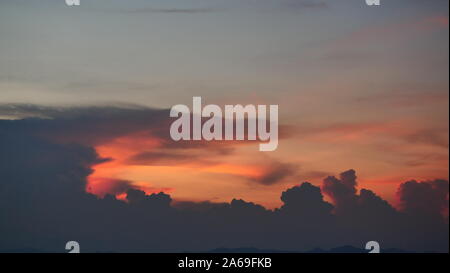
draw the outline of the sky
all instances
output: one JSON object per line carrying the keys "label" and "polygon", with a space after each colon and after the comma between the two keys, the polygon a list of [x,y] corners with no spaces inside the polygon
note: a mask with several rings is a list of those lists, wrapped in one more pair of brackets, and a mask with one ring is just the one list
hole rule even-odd
{"label": "sky", "polygon": [[[176,202],[196,201],[227,202],[234,198],[241,198],[273,209],[281,207],[280,192],[306,181],[320,187],[324,178],[351,169],[357,170],[358,187],[373,190],[394,206],[398,206],[397,190],[400,184],[409,180],[428,181],[448,178],[449,45],[448,26],[448,0],[425,1],[411,0],[383,1],[380,7],[368,7],[363,0],[336,1],[290,0],[131,0],[83,0],[80,7],[67,7],[62,0],[24,1],[0,0],[0,116],[6,120],[39,117],[74,126],[49,125],[39,132],[58,143],[76,143],[92,147],[103,160],[92,165],[85,191],[101,196],[114,193],[120,199],[126,199],[125,189],[130,186],[150,193],[162,191],[169,194]],[[259,152],[257,142],[173,143],[167,137],[168,109],[177,104],[192,105],[192,96],[201,96],[205,104],[279,104],[280,142],[275,152]],[[100,117],[111,113],[120,120]]]}

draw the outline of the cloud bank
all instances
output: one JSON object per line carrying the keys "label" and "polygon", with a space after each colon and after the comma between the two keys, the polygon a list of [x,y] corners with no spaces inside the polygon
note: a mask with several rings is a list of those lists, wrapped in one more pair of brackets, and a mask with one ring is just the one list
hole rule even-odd
{"label": "cloud bank", "polygon": [[[47,119],[33,118],[18,120],[0,120],[0,250],[36,249],[43,251],[64,251],[64,243],[73,239],[80,243],[84,252],[98,251],[135,252],[207,251],[213,249],[250,247],[291,251],[301,251],[317,248],[330,248],[345,245],[361,247],[368,241],[377,240],[383,248],[396,248],[411,251],[429,251],[448,252],[448,202],[449,182],[444,180],[424,181],[409,181],[400,185],[397,193],[398,207],[394,207],[370,190],[357,188],[357,176],[354,170],[345,171],[337,177],[331,176],[324,179],[321,187],[305,182],[285,190],[280,197],[284,205],[274,210],[269,210],[260,205],[236,198],[227,203],[195,202],[175,202],[167,192],[149,192],[136,187],[129,181],[105,181],[108,188],[102,194],[94,195],[86,192],[87,179],[92,172],[95,165],[111,159],[100,157],[93,148],[94,144],[119,136],[125,129],[128,133],[138,131],[144,125],[156,129],[151,132],[163,143],[158,149],[166,151],[172,149],[156,128],[163,128],[167,111],[151,109],[137,109],[132,107],[127,109],[107,108],[77,109],[56,111],[52,109],[38,109],[41,116],[45,113]],[[281,163],[274,166],[258,183],[269,184],[290,173],[295,167]],[[146,160],[186,160],[155,153],[141,155]],[[124,194],[124,200],[119,200],[112,194]]]}

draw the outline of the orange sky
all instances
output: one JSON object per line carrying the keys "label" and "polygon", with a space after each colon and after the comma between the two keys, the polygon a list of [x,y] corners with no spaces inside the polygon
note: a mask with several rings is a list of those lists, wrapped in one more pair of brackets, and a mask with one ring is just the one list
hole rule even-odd
{"label": "orange sky", "polygon": [[[162,145],[162,140],[149,134],[145,131],[120,137],[94,147],[100,156],[112,160],[94,166],[94,172],[89,178],[88,191],[101,195],[108,192],[107,184],[114,180],[126,180],[136,187],[150,193],[162,191],[167,192],[176,200],[227,202],[234,198],[241,198],[272,208],[278,207],[281,203],[279,199],[281,192],[306,180],[318,186],[327,175],[336,175],[351,168],[357,171],[359,187],[371,189],[393,203],[396,189],[399,184],[411,179],[424,180],[439,178],[448,179],[448,151],[444,131],[432,140],[430,135],[425,134],[425,140],[416,135],[421,131],[420,124],[402,120],[383,123],[353,124],[320,128],[295,128],[288,138],[281,139],[279,147],[275,152],[258,152],[258,142],[233,143],[219,142],[209,142],[204,145],[170,149]],[[131,160],[135,154],[154,154],[149,160],[144,158]],[[264,178],[272,174],[276,176],[278,172],[286,174],[265,183]],[[232,148],[231,152],[222,152],[216,148]]]}

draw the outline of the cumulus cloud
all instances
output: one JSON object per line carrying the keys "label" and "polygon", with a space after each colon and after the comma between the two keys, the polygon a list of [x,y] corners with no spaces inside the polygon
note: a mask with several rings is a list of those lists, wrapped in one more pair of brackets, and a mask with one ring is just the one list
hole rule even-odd
{"label": "cumulus cloud", "polygon": [[347,207],[354,207],[357,201],[356,194],[356,185],[357,187],[355,171],[354,170],[350,170],[342,173],[341,172],[340,179],[335,178],[337,177],[331,176],[327,177],[323,182],[322,191],[332,199],[336,207],[336,211],[339,213],[341,211],[347,211]]}
{"label": "cumulus cloud", "polygon": [[[171,251],[206,251],[221,247],[230,248],[251,247],[266,249],[301,251],[317,248],[329,248],[346,245],[361,247],[369,240],[378,240],[383,248],[397,248],[414,251],[433,251],[448,252],[448,220],[440,213],[448,209],[448,181],[440,180],[425,182],[410,181],[400,185],[398,193],[400,202],[398,210],[369,189],[358,189],[357,176],[354,170],[345,171],[338,177],[326,177],[321,188],[306,182],[288,189],[281,194],[282,206],[275,210],[269,210],[260,205],[240,199],[233,199],[229,203],[195,202],[175,202],[167,192],[146,193],[143,189],[136,188],[130,181],[113,180],[102,198],[86,192],[87,177],[92,173],[92,166],[110,159],[101,158],[90,144],[100,140],[95,135],[100,127],[108,132],[103,138],[116,136],[122,133],[113,126],[104,125],[116,122],[131,130],[140,127],[131,122],[148,121],[148,117],[139,119],[139,115],[148,110],[132,109],[113,118],[117,110],[109,109],[113,113],[90,116],[84,116],[83,112],[64,113],[64,118],[12,120],[0,120],[0,250],[4,251],[31,248],[43,251],[64,251],[63,246],[69,240],[78,240],[85,251],[148,252]],[[58,132],[60,136],[74,128],[87,130],[93,136],[87,141],[74,142],[57,140],[46,137]],[[266,181],[275,182],[293,167],[278,165]],[[158,124],[159,110],[150,110],[154,115],[149,121]],[[125,201],[107,193],[125,193]],[[324,200],[324,194],[330,198],[331,203]],[[46,113],[51,116],[60,114]]]}
{"label": "cumulus cloud", "polygon": [[418,182],[413,180],[401,184],[398,189],[397,196],[400,210],[407,213],[423,214],[428,215],[446,215],[448,218],[449,202],[449,185],[448,181],[442,180],[438,180]]}
{"label": "cumulus cloud", "polygon": [[365,217],[370,218],[374,215],[371,213],[380,213],[385,216],[392,216],[392,213],[396,210],[387,202],[370,190],[362,188],[358,193],[357,184],[357,178],[355,170],[351,169],[340,174],[339,179],[333,176],[330,176],[324,179],[321,188],[323,193],[329,197],[332,201],[334,206],[334,213],[343,217],[354,217],[356,216],[361,218]]}
{"label": "cumulus cloud", "polygon": [[314,186],[306,181],[299,186],[293,187],[283,192],[282,191],[281,200],[283,201],[283,205],[278,211],[284,213],[289,213],[295,216],[301,215],[305,216],[309,216],[308,218],[316,219],[325,216],[330,216],[332,211],[333,207],[329,202],[324,201],[323,196],[319,187]]}

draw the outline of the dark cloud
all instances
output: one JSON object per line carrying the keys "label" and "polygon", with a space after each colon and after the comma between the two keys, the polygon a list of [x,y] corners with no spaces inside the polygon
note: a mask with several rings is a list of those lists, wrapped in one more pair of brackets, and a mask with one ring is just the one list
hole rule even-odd
{"label": "dark cloud", "polygon": [[292,215],[300,215],[311,214],[307,216],[309,216],[313,218],[317,218],[321,216],[327,216],[331,215],[331,211],[334,207],[329,203],[324,201],[320,188],[317,187],[307,182],[305,182],[298,186],[291,188],[286,191],[282,192],[281,199],[284,204],[279,211],[284,212],[292,213]]}
{"label": "dark cloud", "polygon": [[147,130],[157,137],[165,139],[169,139],[169,128],[170,124],[169,115],[169,110],[163,109],[154,109],[140,106],[130,105],[104,106],[68,107],[52,107],[22,104],[0,104],[0,115],[14,115],[25,119],[18,121],[3,121],[3,128],[26,134],[30,134],[40,136],[65,143],[70,143],[72,142],[91,146],[109,141],[115,138],[133,133],[140,132]]}
{"label": "dark cloud", "polygon": [[295,165],[284,163],[278,162],[274,161],[276,162],[273,162],[265,169],[264,174],[260,177],[253,179],[257,182],[264,185],[272,185],[277,183],[282,182],[287,178],[290,177],[296,173],[296,169]]}
{"label": "dark cloud", "polygon": [[171,204],[175,207],[175,208],[186,211],[199,212],[210,211],[216,209],[224,208],[229,206],[229,204],[227,203],[216,203],[208,201],[197,202],[189,201],[176,201]]}
{"label": "dark cloud", "polygon": [[411,213],[429,215],[434,215],[438,216],[443,214],[448,216],[449,204],[449,182],[444,180],[439,180],[419,182],[413,180],[401,184],[398,189],[397,193],[400,209],[407,213]]}
{"label": "dark cloud", "polygon": [[[397,210],[387,202],[370,190],[362,189],[358,192],[357,187],[356,175],[354,170],[350,170],[340,174],[340,179],[329,177],[323,180],[322,192],[331,199],[334,206],[334,213],[337,217],[338,225],[345,230],[352,230],[352,239],[356,240],[371,236],[380,241],[401,243],[406,237],[411,237],[407,240],[413,240],[414,236],[425,236],[422,234],[427,234],[427,240],[421,242],[422,247],[434,245],[439,245],[440,238],[447,241],[448,235],[448,220],[440,214],[437,218],[430,210],[423,214],[418,210],[414,210],[407,214],[405,209]],[[443,180],[440,182],[442,193],[448,192],[448,181]],[[411,196],[411,204],[424,203],[419,196]],[[401,193],[404,186],[400,186],[399,190]],[[442,204],[442,198],[437,203]],[[430,198],[428,194],[424,194]]]}
{"label": "dark cloud", "polygon": [[350,170],[342,173],[341,172],[340,179],[335,178],[334,176],[330,176],[323,180],[322,191],[331,198],[334,203],[336,207],[336,212],[338,213],[341,211],[347,211],[348,207],[354,207],[356,202],[356,185],[357,187],[355,171],[354,170]]}
{"label": "dark cloud", "polygon": [[181,151],[161,150],[156,149],[155,151],[150,151],[139,153],[130,157],[126,160],[126,164],[135,165],[163,166],[170,166],[182,164],[212,165],[217,164],[217,160],[209,159],[214,155],[223,155],[220,150],[218,151],[216,150],[210,151],[209,158],[205,158],[205,155],[202,153],[197,153],[194,151],[188,152],[185,150]]}
{"label": "dark cloud", "polygon": [[155,151],[151,151],[149,152],[145,152],[137,154],[128,159],[129,164],[146,165],[172,165],[175,163],[179,163],[188,162],[192,160],[197,160],[199,156],[193,155],[177,153],[171,153]]}
{"label": "dark cloud", "polygon": [[145,192],[139,190],[133,189],[129,189],[127,192],[127,199],[131,205],[140,204],[148,207],[154,209],[163,208],[167,208],[169,207],[172,200],[170,196],[162,192],[161,192],[157,194],[146,195]]}
{"label": "dark cloud", "polygon": [[[216,204],[211,202],[174,202],[170,196],[164,192],[149,194],[130,185],[130,181],[114,181],[110,186],[114,193],[126,193],[126,201],[117,200],[114,196],[107,194],[100,198],[85,191],[87,177],[92,173],[92,166],[109,159],[100,158],[89,144],[121,135],[120,126],[129,131],[138,130],[146,121],[148,126],[158,124],[168,113],[157,110],[139,109],[118,110],[111,108],[101,110],[89,109],[58,112],[44,111],[50,119],[0,120],[0,250],[10,250],[31,248],[45,251],[64,251],[63,247],[68,240],[78,240],[84,252],[99,251],[132,252],[205,251],[222,247],[227,248],[253,247],[263,249],[294,251],[350,245],[361,247],[369,240],[377,240],[385,248],[393,247],[407,250],[448,252],[448,218],[442,216],[441,211],[448,209],[448,181],[440,180],[428,182],[406,182],[399,187],[400,210],[396,209],[372,191],[364,189],[357,190],[356,172],[352,170],[344,172],[338,177],[325,178],[322,189],[309,183],[304,183],[286,190],[281,194],[282,206],[274,211],[244,200],[234,199],[227,203]],[[76,133],[78,128],[84,130],[89,139],[81,141],[56,141],[47,135],[70,136],[71,132]],[[293,167],[281,164],[272,169],[265,179],[270,182],[276,181]],[[325,201],[322,193],[331,198],[331,203]]]}
{"label": "dark cloud", "polygon": [[[4,126],[11,126],[11,129],[18,130],[26,134],[38,135],[65,143],[72,142],[93,146],[110,141],[116,138],[136,133],[143,137],[158,139],[165,149],[192,149],[208,147],[210,151],[222,155],[231,153],[235,146],[257,142],[248,140],[238,141],[173,141],[170,136],[170,126],[174,118],[169,117],[170,109],[157,109],[137,105],[123,104],[108,106],[90,106],[56,107],[27,104],[0,104],[0,117],[5,116],[24,119],[19,122],[4,122]],[[280,133],[279,139],[290,137],[292,128],[288,126],[280,124],[279,129]]]}
{"label": "dark cloud", "polygon": [[391,215],[395,210],[389,203],[371,191],[363,188],[358,193],[357,186],[357,178],[355,170],[349,170],[340,174],[339,179],[333,176],[330,176],[324,179],[321,189],[323,193],[331,199],[334,205],[334,213],[343,217],[357,217],[362,218],[366,217],[370,218],[373,214],[371,213],[383,212],[382,215]]}

